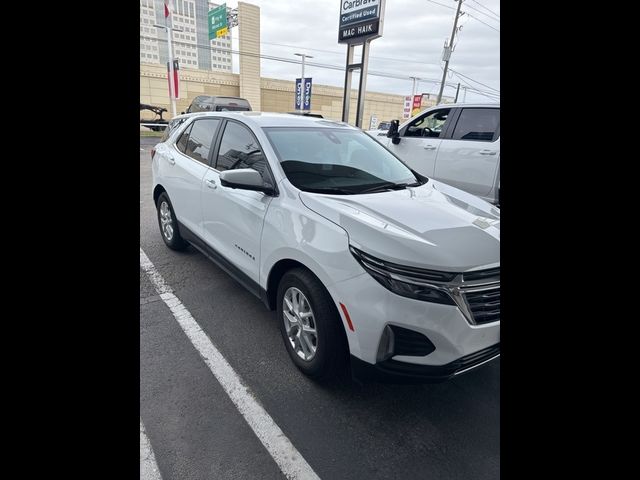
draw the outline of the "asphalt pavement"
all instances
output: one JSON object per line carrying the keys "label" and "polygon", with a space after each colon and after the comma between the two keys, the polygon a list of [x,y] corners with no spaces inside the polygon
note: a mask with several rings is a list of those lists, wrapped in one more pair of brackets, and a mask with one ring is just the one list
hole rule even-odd
{"label": "asphalt pavement", "polygon": [[[153,205],[150,150],[158,138],[140,137],[140,247],[175,294],[280,429],[321,479],[498,479],[500,475],[500,360],[442,384],[412,385],[358,384],[346,379],[327,384],[317,384],[303,376],[290,361],[278,329],[275,312],[268,311],[260,301],[191,246],[184,252],[172,252],[162,242]],[[140,375],[141,473],[143,427],[162,479],[274,479],[287,478],[222,387],[154,287],[145,271],[140,270]]]}

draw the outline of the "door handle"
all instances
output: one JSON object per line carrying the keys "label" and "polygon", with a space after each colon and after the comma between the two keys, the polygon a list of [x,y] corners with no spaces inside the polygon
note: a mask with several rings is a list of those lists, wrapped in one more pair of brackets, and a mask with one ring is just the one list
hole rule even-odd
{"label": "door handle", "polygon": [[435,150],[436,148],[435,146],[431,145],[427,145],[423,147],[426,150]]}
{"label": "door handle", "polygon": [[171,165],[175,165],[175,163],[176,163],[174,158],[172,157],[174,156],[167,155],[167,160]]}
{"label": "door handle", "polygon": [[207,187],[212,188],[210,189],[215,189],[217,188],[217,184],[216,184],[215,180],[211,179],[207,179],[209,180],[206,180]]}
{"label": "door handle", "polygon": [[479,152],[480,155],[496,155],[496,151],[486,150],[486,149]]}

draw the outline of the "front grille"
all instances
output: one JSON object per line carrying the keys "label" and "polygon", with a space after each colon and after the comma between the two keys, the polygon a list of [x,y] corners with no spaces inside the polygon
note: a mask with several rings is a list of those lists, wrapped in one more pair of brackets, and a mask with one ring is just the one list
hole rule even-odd
{"label": "front grille", "polygon": [[465,292],[465,297],[470,310],[474,318],[475,323],[479,325],[501,320],[500,319],[500,286],[496,285],[479,291],[473,291]]}
{"label": "front grille", "polygon": [[500,277],[500,268],[499,267],[491,269],[476,271],[466,272],[462,275],[465,282],[473,281],[478,280],[484,280],[499,281]]}

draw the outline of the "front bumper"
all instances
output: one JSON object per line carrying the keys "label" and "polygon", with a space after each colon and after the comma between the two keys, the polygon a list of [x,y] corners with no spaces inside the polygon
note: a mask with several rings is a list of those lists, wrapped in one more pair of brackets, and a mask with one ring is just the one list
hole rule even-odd
{"label": "front bumper", "polygon": [[470,371],[500,357],[500,343],[463,357],[448,364],[439,366],[423,365],[395,361],[391,359],[373,364],[364,361],[352,355],[351,360],[351,369],[353,378],[358,381],[363,382],[373,381],[391,383],[435,383],[442,382],[459,375]]}
{"label": "front bumper", "polygon": [[[498,356],[500,340],[500,321],[479,325],[471,325],[457,306],[439,304],[402,297],[391,292],[382,286],[367,273],[356,276],[327,287],[343,319],[351,353],[354,376],[364,379],[373,378],[392,378],[425,381],[442,381],[462,373]],[[422,356],[396,354],[382,362],[378,356],[378,350],[384,329],[387,325],[401,327],[424,335],[436,347],[432,352]],[[353,327],[351,331],[340,307],[340,302],[347,308]]]}

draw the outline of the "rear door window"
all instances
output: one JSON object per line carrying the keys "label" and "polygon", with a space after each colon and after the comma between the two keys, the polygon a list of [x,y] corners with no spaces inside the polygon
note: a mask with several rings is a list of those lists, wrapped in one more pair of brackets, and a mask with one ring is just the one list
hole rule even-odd
{"label": "rear door window", "polygon": [[221,121],[219,118],[205,118],[196,120],[190,130],[186,148],[184,153],[195,160],[208,165],[209,161],[209,157],[214,139]]}
{"label": "rear door window", "polygon": [[453,132],[452,139],[462,140],[483,141],[492,142],[500,124],[500,109],[496,108],[466,108],[462,110]]}

